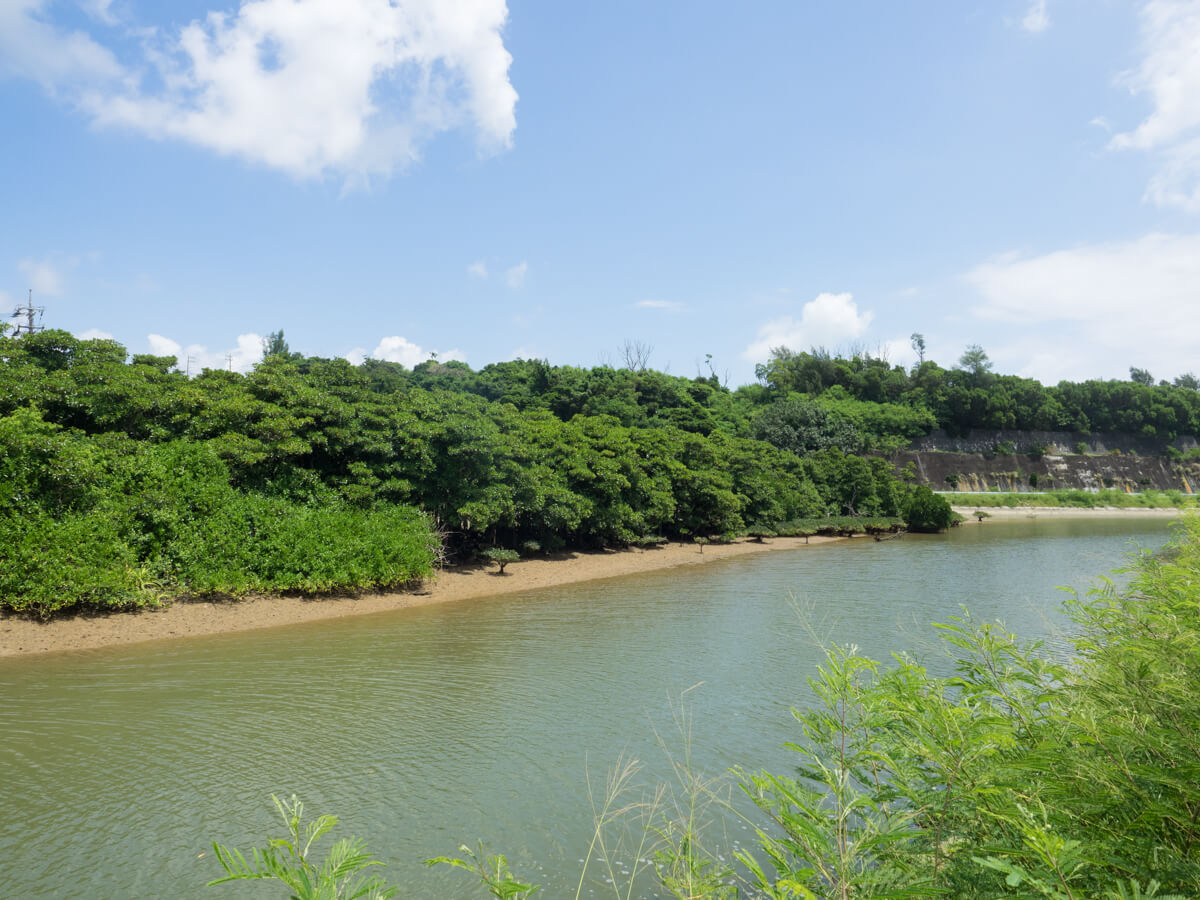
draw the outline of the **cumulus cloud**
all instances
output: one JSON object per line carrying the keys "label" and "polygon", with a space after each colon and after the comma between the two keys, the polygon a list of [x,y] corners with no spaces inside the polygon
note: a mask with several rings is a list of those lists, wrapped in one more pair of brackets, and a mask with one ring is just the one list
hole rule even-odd
{"label": "cumulus cloud", "polygon": [[1200,4],[1192,0],[1149,0],[1141,11],[1141,64],[1120,77],[1133,94],[1147,94],[1153,105],[1152,112],[1134,130],[1116,134],[1109,143],[1112,149],[1134,149],[1155,153],[1160,167],[1147,188],[1147,198],[1159,205],[1179,207],[1192,212],[1200,212]]}
{"label": "cumulus cloud", "polygon": [[465,355],[458,349],[442,351],[429,351],[401,336],[389,336],[381,339],[380,343],[370,355],[375,359],[399,363],[410,368],[430,359],[435,352],[439,361],[465,361]]}
{"label": "cumulus cloud", "polygon": [[759,329],[757,340],[746,348],[742,355],[747,360],[761,361],[767,358],[772,348],[786,346],[797,351],[816,346],[835,347],[840,343],[862,337],[875,316],[871,311],[860,313],[851,293],[822,293],[802,307],[799,319],[789,316],[784,316],[768,322]]}
{"label": "cumulus cloud", "polygon": [[507,270],[505,274],[506,282],[510,288],[518,288],[523,285],[528,269],[527,263],[523,261]]}
{"label": "cumulus cloud", "polygon": [[1022,20],[1022,29],[1032,33],[1041,33],[1049,27],[1050,21],[1047,11],[1047,0],[1034,0]]}
{"label": "cumulus cloud", "polygon": [[487,279],[488,275],[488,270],[485,261],[479,260],[469,265],[467,268],[468,275],[474,278],[483,279]]}
{"label": "cumulus cloud", "polygon": [[[126,127],[154,138],[178,139],[275,168],[303,178],[338,172],[352,182],[396,170],[417,158],[422,144],[441,131],[472,127],[482,150],[491,152],[511,145],[517,94],[507,77],[511,59],[502,39],[508,9],[502,0],[245,0],[235,12],[214,11],[174,32],[129,28],[140,40],[137,58],[123,62],[87,33],[59,28],[47,20],[48,0],[10,0],[0,5],[0,60],[9,73],[33,78],[56,95],[69,100],[102,125]],[[108,3],[91,0],[92,15],[112,18]]]}
{"label": "cumulus cloud", "polygon": [[152,333],[146,337],[151,351],[156,356],[176,356],[178,368],[196,374],[205,369],[229,369],[239,372],[247,372],[262,359],[263,337],[253,332],[237,336],[236,346],[223,351],[210,351],[205,345],[191,344],[184,346],[169,337]]}
{"label": "cumulus cloud", "polygon": [[41,260],[25,259],[18,262],[18,269],[27,280],[35,295],[42,294],[53,296],[58,296],[63,293],[64,281],[61,271],[48,260]]}
{"label": "cumulus cloud", "polygon": [[1200,283],[1200,235],[1151,234],[1136,240],[1079,247],[1036,256],[1011,256],[980,265],[965,275],[979,295],[974,314],[991,323],[1019,325],[1021,338],[992,354],[999,360],[1025,361],[1022,372],[1051,382],[1066,378],[1122,376],[1137,359],[1130,358],[1130,352],[1152,353],[1157,367],[1176,374],[1196,369],[1195,305],[1196,285]]}
{"label": "cumulus cloud", "polygon": [[657,299],[646,299],[635,302],[634,306],[638,308],[647,309],[655,309],[674,312],[679,312],[685,309],[685,304],[679,301],[673,301]]}
{"label": "cumulus cloud", "polygon": [[114,335],[99,329],[92,328],[85,331],[77,336],[83,340],[112,340]]}

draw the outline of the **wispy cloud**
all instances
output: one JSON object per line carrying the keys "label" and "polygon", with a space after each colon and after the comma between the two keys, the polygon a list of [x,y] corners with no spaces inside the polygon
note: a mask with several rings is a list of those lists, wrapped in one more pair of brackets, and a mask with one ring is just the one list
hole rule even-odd
{"label": "wispy cloud", "polygon": [[92,328],[84,331],[77,336],[83,340],[110,340],[114,338],[113,334],[107,332],[99,329]]}
{"label": "wispy cloud", "polygon": [[18,270],[24,276],[36,295],[41,294],[53,296],[60,296],[64,289],[64,279],[61,269],[48,259],[39,260],[25,259],[18,262]]}
{"label": "wispy cloud", "polygon": [[479,260],[469,265],[467,268],[468,275],[474,278],[485,280],[488,278],[488,270],[484,260]]}
{"label": "wispy cloud", "polygon": [[525,280],[528,270],[528,264],[522,260],[522,262],[508,269],[505,274],[505,279],[508,286],[514,289],[521,287]]}
{"label": "wispy cloud", "polygon": [[1051,23],[1047,10],[1047,0],[1033,0],[1021,22],[1022,28],[1028,32],[1036,34],[1045,31]]}
{"label": "wispy cloud", "polygon": [[[124,63],[93,35],[54,24],[49,0],[11,0],[0,5],[0,63],[8,73],[32,78],[103,125],[128,128],[152,137],[181,140],[307,178],[335,172],[353,181],[390,173],[416,159],[423,144],[438,133],[467,126],[475,131],[481,149],[489,153],[511,145],[517,96],[507,76],[511,58],[502,40],[508,10],[504,0],[409,0],[401,5],[382,0],[244,0],[235,12],[212,12],[174,32],[126,27],[126,36],[142,47],[136,59]],[[95,20],[112,26],[110,2],[90,0],[85,5]]]}
{"label": "wispy cloud", "polygon": [[1110,143],[1112,149],[1135,149],[1153,153],[1158,158],[1159,168],[1147,188],[1146,197],[1157,205],[1178,207],[1191,212],[1200,212],[1200,4],[1194,0],[1149,0],[1141,10],[1141,38],[1142,60],[1136,68],[1123,74],[1120,80],[1132,93],[1149,95],[1154,109],[1133,131],[1115,134]]}
{"label": "wispy cloud", "polygon": [[686,306],[683,302],[658,299],[646,299],[635,302],[634,307],[644,309],[654,309],[675,312],[679,312],[685,310]]}
{"label": "wispy cloud", "polygon": [[865,333],[875,315],[871,311],[860,312],[851,293],[822,293],[803,306],[798,319],[788,315],[770,321],[760,327],[757,340],[743,351],[743,358],[757,362],[765,361],[773,348],[783,346],[799,351],[815,346],[834,347],[841,343],[859,338]]}
{"label": "wispy cloud", "polygon": [[1029,360],[1022,373],[1052,381],[1067,377],[1120,376],[1139,361],[1130,357],[1135,337],[1137,347],[1152,348],[1157,365],[1173,375],[1196,369],[1195,290],[1200,281],[1200,235],[1150,234],[1137,240],[1084,246],[1036,256],[1010,256],[977,266],[964,276],[980,297],[973,313],[989,322],[1019,324],[1022,336],[995,357],[1016,362]]}

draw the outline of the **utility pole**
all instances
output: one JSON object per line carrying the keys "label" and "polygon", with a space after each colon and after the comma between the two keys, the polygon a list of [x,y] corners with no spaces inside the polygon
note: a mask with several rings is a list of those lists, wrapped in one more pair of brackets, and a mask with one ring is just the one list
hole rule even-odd
{"label": "utility pole", "polygon": [[18,324],[14,332],[14,336],[25,334],[32,334],[44,330],[44,325],[35,324],[35,316],[39,323],[44,313],[44,307],[35,307],[32,303],[32,289],[30,289],[27,305],[17,307],[11,317],[18,319],[23,317],[27,320],[24,326]]}
{"label": "utility pole", "polygon": [[232,352],[227,352],[226,356],[228,371],[232,372],[232,359],[233,355]]}
{"label": "utility pole", "polygon": [[190,367],[192,363],[194,358],[191,354],[186,357],[186,362],[185,377],[190,378]]}

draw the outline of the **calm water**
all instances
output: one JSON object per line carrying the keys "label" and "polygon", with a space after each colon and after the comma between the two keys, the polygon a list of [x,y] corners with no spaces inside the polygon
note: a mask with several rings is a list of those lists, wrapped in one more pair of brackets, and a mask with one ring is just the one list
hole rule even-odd
{"label": "calm water", "polygon": [[[780,745],[796,736],[788,710],[807,701],[806,679],[821,657],[815,641],[852,643],[876,658],[904,650],[936,654],[929,625],[969,607],[978,619],[1003,619],[1013,631],[1061,646],[1058,584],[1081,587],[1121,563],[1134,544],[1155,549],[1169,534],[1165,520],[1019,520],[888,542],[858,541],[748,557],[707,566],[305,626],[0,662],[0,894],[6,897],[277,897],[262,885],[201,887],[219,874],[209,845],[212,839],[247,847],[276,831],[269,796],[297,792],[312,812],[334,812],[389,865],[383,873],[408,888],[405,897],[475,897],[465,875],[422,867],[420,860],[481,839],[543,885],[546,898],[572,897],[591,827],[586,774],[600,780],[622,753],[644,761],[646,782],[669,777],[654,731],[671,736],[673,707],[685,689],[693,717],[693,755],[697,767],[716,776],[732,765],[783,771],[790,761]],[[601,876],[584,896],[603,896]],[[729,845],[745,836],[733,825]]]}

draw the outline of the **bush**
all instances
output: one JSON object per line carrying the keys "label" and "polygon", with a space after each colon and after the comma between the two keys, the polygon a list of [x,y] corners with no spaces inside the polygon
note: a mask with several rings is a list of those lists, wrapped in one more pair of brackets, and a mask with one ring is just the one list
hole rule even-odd
{"label": "bush", "polygon": [[948,501],[923,485],[913,489],[909,496],[904,512],[904,518],[909,530],[920,532],[936,532],[950,527],[953,523],[953,511]]}
{"label": "bush", "polygon": [[246,494],[216,514],[181,531],[167,551],[177,569],[180,586],[187,593],[242,595],[250,591],[315,593],[399,587],[432,574],[437,539],[424,516],[411,508],[398,506],[366,511],[335,503],[319,507],[298,507],[281,500]]}
{"label": "bush", "polygon": [[116,522],[107,514],[93,513],[73,514],[57,519],[38,513],[20,517],[0,517],[0,607],[33,614],[44,618],[55,612],[80,608],[125,609],[155,604],[159,596],[148,574],[139,566],[135,552],[121,539]]}
{"label": "bush", "polygon": [[482,551],[481,555],[489,560],[498,564],[499,568],[498,574],[504,574],[506,565],[519,560],[520,556],[517,551],[505,548],[491,547]]}

